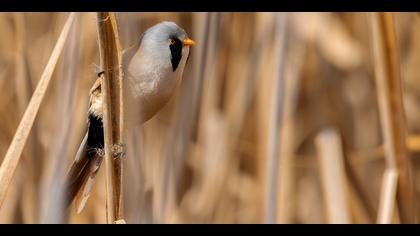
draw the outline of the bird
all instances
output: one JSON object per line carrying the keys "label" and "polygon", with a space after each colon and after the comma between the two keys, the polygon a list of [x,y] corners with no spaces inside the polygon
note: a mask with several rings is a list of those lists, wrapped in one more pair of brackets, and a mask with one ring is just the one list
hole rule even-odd
{"label": "bird", "polygon": [[[185,31],[174,22],[170,21],[162,21],[146,30],[135,44],[122,52],[122,59],[121,66],[123,73],[124,130],[131,130],[135,127],[144,123],[156,115],[168,102],[179,86],[183,76],[184,69],[190,53],[190,47],[196,43],[189,38]],[[89,105],[86,132],[66,177],[66,191],[65,195],[67,207],[75,200],[77,214],[81,212],[86,204],[94,184],[95,177],[101,165],[104,153],[103,149],[104,143],[103,122],[102,124],[103,112],[101,81],[99,76],[89,92]]]}

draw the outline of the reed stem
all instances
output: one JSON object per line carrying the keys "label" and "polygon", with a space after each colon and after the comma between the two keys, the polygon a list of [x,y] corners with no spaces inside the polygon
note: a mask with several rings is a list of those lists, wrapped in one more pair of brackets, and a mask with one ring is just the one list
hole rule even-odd
{"label": "reed stem", "polygon": [[101,12],[97,14],[100,60],[100,64],[103,71],[101,78],[101,84],[103,99],[103,122],[104,128],[106,179],[107,193],[106,197],[107,205],[107,223],[114,223],[123,221],[122,196],[122,189],[123,165],[121,156],[115,156],[115,147],[122,147],[123,141],[123,109],[122,86],[121,55],[121,51],[115,14],[107,12]]}

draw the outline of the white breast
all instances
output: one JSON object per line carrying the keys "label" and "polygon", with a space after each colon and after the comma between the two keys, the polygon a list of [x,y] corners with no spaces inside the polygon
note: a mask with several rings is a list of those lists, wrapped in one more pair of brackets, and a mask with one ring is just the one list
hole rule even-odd
{"label": "white breast", "polygon": [[141,49],[136,53],[128,65],[124,75],[124,86],[125,122],[127,127],[131,127],[142,123],[148,120],[156,114],[169,100],[175,92],[181,80],[189,49],[185,48],[185,53],[183,49],[183,56],[178,67],[175,71],[172,71],[172,66],[170,63],[170,58],[156,57],[145,57]]}

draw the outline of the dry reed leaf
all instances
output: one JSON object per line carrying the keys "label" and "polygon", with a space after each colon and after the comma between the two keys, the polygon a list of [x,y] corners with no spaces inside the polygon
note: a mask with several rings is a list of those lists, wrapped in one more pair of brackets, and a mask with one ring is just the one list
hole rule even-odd
{"label": "dry reed leaf", "polygon": [[70,13],[68,18],[58,39],[54,49],[37,86],[16,132],[0,168],[0,207],[6,195],[8,187],[15,171],[28,136],[42,101],[46,92],[56,64],[63,48],[73,21],[75,17],[75,13]]}

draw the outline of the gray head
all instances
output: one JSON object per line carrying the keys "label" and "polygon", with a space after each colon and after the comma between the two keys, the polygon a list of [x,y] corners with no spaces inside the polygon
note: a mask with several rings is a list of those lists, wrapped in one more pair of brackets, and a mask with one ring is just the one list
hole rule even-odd
{"label": "gray head", "polygon": [[166,57],[167,60],[171,62],[172,68],[174,72],[177,68],[179,63],[183,57],[188,57],[189,50],[189,46],[194,45],[194,41],[190,40],[187,35],[183,29],[173,22],[165,21],[157,24],[148,29],[144,34],[141,43],[143,49],[148,51],[149,55],[153,55],[156,57]]}

